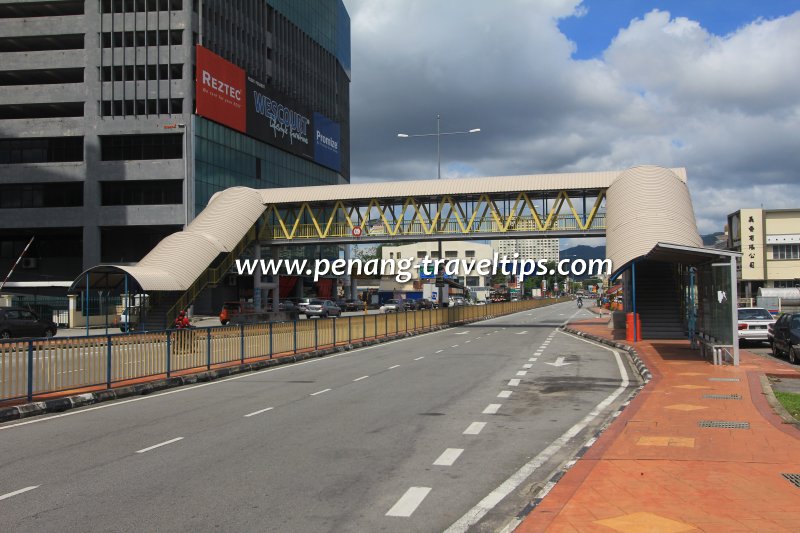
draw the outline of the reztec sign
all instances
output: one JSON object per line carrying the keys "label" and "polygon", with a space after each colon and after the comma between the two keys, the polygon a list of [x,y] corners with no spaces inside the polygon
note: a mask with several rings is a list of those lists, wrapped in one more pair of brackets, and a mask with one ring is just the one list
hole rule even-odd
{"label": "reztec sign", "polygon": [[196,86],[197,114],[223,124],[262,141],[340,172],[341,163],[340,150],[340,126],[323,115],[296,104],[290,104],[286,97],[271,87],[246,75],[245,71],[198,45],[197,50],[197,75]]}
{"label": "reztec sign", "polygon": [[246,133],[245,71],[214,54],[203,47],[197,46],[196,93],[197,113],[241,132]]}

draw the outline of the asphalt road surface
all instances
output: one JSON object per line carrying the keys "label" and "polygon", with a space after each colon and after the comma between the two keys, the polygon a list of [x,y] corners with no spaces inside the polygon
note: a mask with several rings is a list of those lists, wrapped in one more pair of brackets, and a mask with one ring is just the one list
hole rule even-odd
{"label": "asphalt road surface", "polygon": [[535,496],[556,468],[572,456],[628,397],[638,382],[623,355],[555,330],[569,318],[590,316],[570,302],[223,380],[0,425],[0,531],[388,531],[493,531],[503,527]]}

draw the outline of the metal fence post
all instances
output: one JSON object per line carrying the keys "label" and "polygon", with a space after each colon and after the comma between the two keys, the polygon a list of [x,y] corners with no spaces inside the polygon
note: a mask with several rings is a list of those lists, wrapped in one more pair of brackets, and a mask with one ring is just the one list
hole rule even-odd
{"label": "metal fence post", "polygon": [[28,341],[27,379],[27,398],[29,402],[32,401],[33,395],[33,341]]}
{"label": "metal fence post", "polygon": [[207,351],[207,369],[211,370],[210,369],[211,363],[211,336],[212,332],[211,327],[207,328],[207,347],[206,345]]}
{"label": "metal fence post", "polygon": [[166,341],[167,341],[166,348],[167,348],[166,353],[166,374],[169,379],[171,371],[171,332],[166,330],[166,336],[167,334]]}
{"label": "metal fence post", "polygon": [[298,322],[296,319],[293,324],[293,340],[294,346],[293,351],[296,355],[297,351],[297,326]]}
{"label": "metal fence post", "polygon": [[242,364],[244,363],[245,355],[245,351],[244,328],[244,323],[240,324],[240,356],[241,354],[240,360]]}
{"label": "metal fence post", "polygon": [[399,315],[396,313],[394,313],[396,318],[395,332],[395,336],[399,334]]}
{"label": "metal fence post", "polygon": [[319,319],[318,319],[314,321],[314,351],[318,350],[318,327]]}
{"label": "metal fence post", "polygon": [[273,323],[269,321],[269,358],[271,359],[273,356]]}
{"label": "metal fence post", "polygon": [[366,313],[362,318],[362,341],[365,341],[366,339],[366,315],[367,317]]}
{"label": "metal fence post", "polygon": [[352,317],[348,317],[348,345],[353,343],[352,342]]}
{"label": "metal fence post", "polygon": [[335,349],[336,345],[336,328],[337,328],[336,324],[337,318],[335,317],[334,316],[332,320],[333,322],[333,346]]}
{"label": "metal fence post", "polygon": [[107,363],[106,376],[107,388],[111,389],[112,369],[112,340],[110,335],[107,335]]}
{"label": "metal fence post", "polygon": [[384,314],[385,318],[385,336],[387,337],[389,336],[388,325],[388,314]]}
{"label": "metal fence post", "polygon": [[378,337],[377,333],[378,331],[378,326],[377,321],[378,323],[377,315],[378,314],[374,315],[374,332],[376,340]]}

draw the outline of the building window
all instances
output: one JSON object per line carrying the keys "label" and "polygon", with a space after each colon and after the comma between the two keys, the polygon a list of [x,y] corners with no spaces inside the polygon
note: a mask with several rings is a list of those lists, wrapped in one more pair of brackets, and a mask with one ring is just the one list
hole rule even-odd
{"label": "building window", "polygon": [[0,139],[0,164],[44,163],[57,162],[76,162],[83,161],[83,137],[37,138]]}
{"label": "building window", "polygon": [[157,46],[178,45],[182,44],[182,38],[183,30],[150,30],[148,31],[103,32],[101,35],[101,44],[102,48],[117,47]]}
{"label": "building window", "polygon": [[800,280],[774,280],[773,283],[773,288],[791,288],[800,287]]}
{"label": "building window", "polygon": [[117,181],[101,182],[101,203],[105,206],[132,205],[152,205],[181,204],[183,200],[183,180],[141,180],[139,181]]}
{"label": "building window", "polygon": [[176,80],[182,78],[183,64],[160,64],[158,65],[138,65],[116,66],[113,67],[107,66],[100,68],[101,81],[105,82],[118,81],[149,81],[172,79]]}
{"label": "building window", "polygon": [[783,260],[800,259],[800,244],[787,244],[783,245],[772,245],[772,259],[779,260]]}
{"label": "building window", "polygon": [[149,11],[147,12],[164,11],[178,11],[182,9],[183,4],[183,0],[102,0],[101,5],[101,13],[131,13]]}
{"label": "building window", "polygon": [[428,254],[424,251],[418,251],[417,253],[417,257],[420,259],[424,259],[427,255]]}
{"label": "building window", "polygon": [[473,250],[466,250],[465,253],[465,257],[470,257],[474,258],[475,256],[475,251]]}
{"label": "building window", "polygon": [[183,103],[183,99],[140,99],[136,100],[124,100],[102,101],[100,107],[101,116],[126,116],[147,115],[170,114],[178,114],[182,113]]}
{"label": "building window", "polygon": [[70,182],[66,183],[33,183],[0,185],[0,209],[26,208],[79,207],[83,205],[83,182]]}
{"label": "building window", "polygon": [[457,251],[445,251],[445,258],[457,258],[458,256],[458,255]]}
{"label": "building window", "polygon": [[100,136],[101,152],[101,161],[165,159],[179,159],[183,157],[183,134],[146,134],[144,135],[122,135]]}

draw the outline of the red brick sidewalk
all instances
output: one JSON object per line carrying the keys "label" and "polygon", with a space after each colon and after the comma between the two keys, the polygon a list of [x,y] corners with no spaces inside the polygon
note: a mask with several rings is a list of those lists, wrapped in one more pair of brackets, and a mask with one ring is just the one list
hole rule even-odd
{"label": "red brick sidewalk", "polygon": [[[800,474],[800,430],[774,415],[762,392],[759,376],[768,373],[800,374],[791,367],[742,351],[740,367],[716,366],[701,360],[685,341],[644,341],[633,345],[654,377],[587,453],[575,464],[515,531],[520,532],[572,532],[576,531],[619,532],[743,531],[774,532],[800,532],[800,490],[780,475],[784,473]],[[570,325],[592,335],[614,338],[604,320],[593,320]],[[699,428],[698,421],[749,422],[750,429]],[[714,399],[703,397],[707,395],[739,395],[742,399]],[[709,378],[739,379],[735,381],[717,381]]]}

